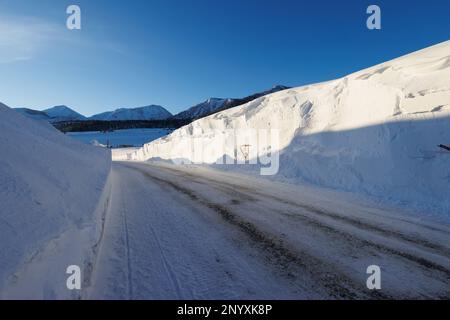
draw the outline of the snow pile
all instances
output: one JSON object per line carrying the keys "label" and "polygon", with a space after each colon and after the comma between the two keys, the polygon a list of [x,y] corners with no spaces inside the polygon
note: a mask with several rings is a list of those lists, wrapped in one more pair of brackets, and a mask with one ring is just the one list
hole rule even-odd
{"label": "snow pile", "polygon": [[49,121],[52,119],[44,112],[26,108],[15,108],[14,110],[24,115],[34,119],[37,120],[42,120]]}
{"label": "snow pile", "polygon": [[89,269],[88,255],[92,252],[92,247],[98,238],[100,222],[96,209],[105,187],[110,168],[110,154],[108,150],[85,145],[68,137],[54,129],[49,123],[30,119],[0,104],[0,236],[0,298],[56,298],[69,297],[74,293],[66,289],[66,267],[72,264],[79,265],[84,271]]}
{"label": "snow pile", "polygon": [[114,111],[111,111],[98,114],[91,117],[88,119],[93,120],[109,121],[120,120],[122,121],[127,120],[164,120],[173,117],[171,113],[161,106],[157,105],[144,106],[146,107],[132,108],[129,109],[125,108],[121,108]]}
{"label": "snow pile", "polygon": [[[209,146],[222,144],[229,129],[258,129],[279,130],[280,169],[276,177],[300,183],[307,182],[322,186],[364,194],[426,210],[435,210],[446,213],[450,212],[450,153],[437,147],[440,143],[450,145],[450,40],[437,45],[376,66],[333,81],[286,90],[265,96],[243,105],[199,120],[147,145],[132,154],[134,160],[147,160],[153,158],[195,160],[195,154],[189,142],[193,138],[202,138]],[[203,156],[203,161],[211,164],[224,155],[218,148]]]}
{"label": "snow pile", "polygon": [[127,148],[123,148],[111,149],[112,157],[113,160],[116,161],[122,161],[131,160],[131,156],[135,151],[139,150],[139,147],[131,147]]}

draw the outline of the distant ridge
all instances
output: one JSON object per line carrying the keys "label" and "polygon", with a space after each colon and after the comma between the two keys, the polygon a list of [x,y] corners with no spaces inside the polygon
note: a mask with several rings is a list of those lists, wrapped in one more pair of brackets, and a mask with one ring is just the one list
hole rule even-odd
{"label": "distant ridge", "polygon": [[[218,112],[244,104],[260,97],[283,90],[289,89],[289,87],[281,85],[277,85],[266,91],[259,92],[243,98],[210,98],[174,116],[165,108],[159,105],[151,105],[133,108],[119,108],[113,111],[104,112],[87,117],[64,105],[57,106],[41,111],[28,108],[15,108],[16,111],[36,120],[45,120],[55,124],[60,123],[57,127],[62,128],[74,127],[71,125],[67,126],[62,123],[69,122],[79,122],[75,127],[82,130],[85,121],[87,127],[100,126],[96,123],[92,124],[93,121],[97,122],[101,121],[110,122],[115,122],[116,126],[118,121],[137,122],[135,123],[124,124],[125,127],[138,125],[146,121],[164,121],[156,125],[162,125],[166,119],[168,124],[173,124],[177,127]],[[143,124],[147,127],[149,123]],[[102,128],[108,125],[101,125]]]}
{"label": "distant ridge", "polygon": [[114,111],[104,112],[93,116],[88,119],[92,120],[112,121],[123,120],[165,120],[172,117],[171,113],[163,107],[158,105],[151,105],[142,107],[134,108],[121,108]]}
{"label": "distant ridge", "polygon": [[218,112],[238,106],[251,101],[260,97],[273,93],[284,90],[289,89],[289,87],[281,85],[276,85],[270,89],[262,92],[256,93],[246,97],[242,98],[230,98],[226,99],[216,98],[211,98],[186,110],[175,115],[174,118],[179,119],[189,119],[194,120],[202,118]]}
{"label": "distant ridge", "polygon": [[87,118],[86,117],[78,113],[72,109],[64,105],[59,105],[61,106],[57,106],[44,110],[43,112],[47,114],[50,118],[51,123],[52,122],[71,121],[78,120],[84,120]]}

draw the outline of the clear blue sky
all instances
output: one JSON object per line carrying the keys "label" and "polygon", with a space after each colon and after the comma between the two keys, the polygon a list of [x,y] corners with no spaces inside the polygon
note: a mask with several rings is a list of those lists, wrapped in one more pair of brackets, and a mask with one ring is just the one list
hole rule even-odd
{"label": "clear blue sky", "polygon": [[[0,0],[0,100],[10,106],[43,109],[54,105],[65,104],[86,115],[90,115],[119,107],[133,107],[154,104],[159,104],[176,113],[209,97],[241,97],[280,84],[295,86],[332,79],[395,57],[450,39],[450,0],[395,0],[381,1],[347,0],[343,1],[319,0],[310,1],[296,0],[115,0]],[[380,5],[382,12],[382,31],[369,31],[366,27],[366,7],[371,4]],[[71,4],[80,5],[82,12],[82,29],[78,31],[66,30],[66,7]]]}

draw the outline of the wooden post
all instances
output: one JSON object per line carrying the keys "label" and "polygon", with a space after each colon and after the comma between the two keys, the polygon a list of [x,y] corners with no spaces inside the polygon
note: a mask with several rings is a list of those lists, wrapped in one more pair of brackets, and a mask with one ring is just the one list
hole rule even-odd
{"label": "wooden post", "polygon": [[249,159],[249,151],[250,145],[248,144],[244,145],[243,144],[240,148],[241,151],[244,156],[246,163]]}

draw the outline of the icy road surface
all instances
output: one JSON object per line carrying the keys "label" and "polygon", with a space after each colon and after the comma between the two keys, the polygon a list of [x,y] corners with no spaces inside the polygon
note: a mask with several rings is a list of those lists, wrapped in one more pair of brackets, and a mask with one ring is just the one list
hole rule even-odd
{"label": "icy road surface", "polygon": [[[113,166],[111,195],[103,234],[90,286],[85,293],[86,298],[115,299],[287,299],[330,298],[334,299],[371,298],[450,298],[450,228],[413,218],[373,204],[366,204],[323,190],[272,182],[256,178],[206,169],[132,162],[115,162]],[[370,291],[366,286],[368,265],[381,266],[381,290]]]}

